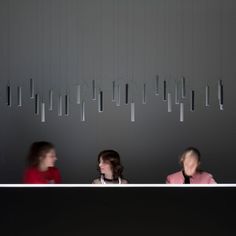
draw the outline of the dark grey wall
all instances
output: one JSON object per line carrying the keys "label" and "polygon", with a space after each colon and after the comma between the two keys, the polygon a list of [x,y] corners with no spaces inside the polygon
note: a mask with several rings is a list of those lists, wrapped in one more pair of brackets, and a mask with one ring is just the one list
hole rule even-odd
{"label": "dark grey wall", "polygon": [[[236,45],[236,2],[232,0],[131,0],[40,0],[0,0],[0,7],[0,130],[0,183],[20,183],[25,164],[25,159],[30,143],[39,140],[48,140],[56,145],[59,160],[57,164],[61,171],[64,183],[90,183],[96,175],[96,159],[99,151],[109,148],[116,149],[121,155],[125,170],[124,174],[131,183],[163,183],[167,174],[178,170],[178,155],[189,145],[198,147],[203,155],[202,168],[212,173],[219,183],[236,183],[235,133]],[[167,113],[167,103],[162,101],[162,89],[159,96],[154,95],[154,78],[159,73],[161,84],[166,79],[169,92],[174,93],[174,82],[183,75],[187,77],[187,90],[196,89],[196,112],[189,112],[189,96],[184,101],[186,105],[185,122],[179,122],[179,105],[173,105],[173,113]],[[40,116],[34,116],[34,101],[29,98],[29,80],[32,76],[35,82],[37,91],[47,104],[46,123],[40,123]],[[58,117],[56,105],[58,94],[70,93],[70,116]],[[130,105],[124,105],[124,85],[127,81],[131,85],[133,98],[136,104],[136,122],[130,122]],[[97,113],[97,101],[92,101],[91,82],[95,78],[99,87],[104,91],[104,113]],[[86,102],[86,122],[80,122],[80,106],[75,103],[75,84],[82,84],[82,97]],[[111,100],[113,79],[122,85],[122,95],[121,106],[117,108]],[[222,78],[224,85],[224,111],[219,110],[217,95],[217,80]],[[6,84],[11,84],[13,91],[13,107],[6,107]],[[211,86],[211,104],[209,108],[204,107],[204,94],[206,82]],[[16,107],[16,89],[19,84],[23,88],[23,107]],[[54,88],[54,111],[48,111],[48,92],[50,88]],[[142,85],[147,82],[147,105],[142,105]]]}

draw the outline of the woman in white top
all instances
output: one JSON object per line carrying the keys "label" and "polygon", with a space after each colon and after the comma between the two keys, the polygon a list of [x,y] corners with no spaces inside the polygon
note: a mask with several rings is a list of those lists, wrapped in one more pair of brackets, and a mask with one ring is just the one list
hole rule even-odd
{"label": "woman in white top", "polygon": [[98,156],[98,169],[100,173],[100,177],[92,181],[93,184],[127,184],[128,182],[127,180],[122,178],[123,167],[121,163],[119,154],[116,151],[112,150],[105,150],[101,152],[100,152]]}

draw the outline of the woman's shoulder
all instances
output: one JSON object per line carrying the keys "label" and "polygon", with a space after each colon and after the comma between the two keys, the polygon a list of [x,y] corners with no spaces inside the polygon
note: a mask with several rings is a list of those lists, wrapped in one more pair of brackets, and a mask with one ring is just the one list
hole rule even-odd
{"label": "woman's shoulder", "polygon": [[166,183],[172,184],[173,183],[182,183],[183,181],[183,176],[182,171],[178,171],[173,173],[172,173],[168,175],[166,179]]}
{"label": "woman's shoulder", "polygon": [[56,167],[50,167],[49,166],[48,171],[55,172],[59,172],[59,169]]}
{"label": "woman's shoulder", "polygon": [[121,178],[121,184],[128,184],[128,180],[123,178]]}
{"label": "woman's shoulder", "polygon": [[92,183],[93,184],[101,184],[101,182],[100,178],[97,178],[93,180]]}
{"label": "woman's shoulder", "polygon": [[182,171],[179,171],[172,173],[167,176],[167,178],[177,177],[178,176],[182,176]]}

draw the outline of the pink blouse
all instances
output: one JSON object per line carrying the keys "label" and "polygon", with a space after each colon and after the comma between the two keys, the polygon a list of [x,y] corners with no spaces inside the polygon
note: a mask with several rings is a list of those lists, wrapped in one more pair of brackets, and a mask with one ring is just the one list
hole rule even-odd
{"label": "pink blouse", "polygon": [[[197,172],[191,177],[190,178],[190,184],[216,184],[216,182],[213,177],[210,173],[205,172],[201,171],[203,172]],[[182,171],[180,171],[175,173],[174,173],[167,176],[166,183],[169,184],[183,184],[184,182],[184,177]]]}

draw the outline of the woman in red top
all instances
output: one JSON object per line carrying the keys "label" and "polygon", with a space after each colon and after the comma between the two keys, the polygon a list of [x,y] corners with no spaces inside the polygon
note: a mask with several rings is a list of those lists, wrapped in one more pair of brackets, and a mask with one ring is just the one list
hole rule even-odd
{"label": "woman in red top", "polygon": [[51,143],[43,141],[39,142],[36,142],[31,145],[30,150],[28,156],[28,167],[25,172],[24,174],[24,178],[23,182],[27,184],[56,184],[61,183],[61,178],[59,170],[55,167],[54,166],[57,159],[56,155],[55,148]]}

